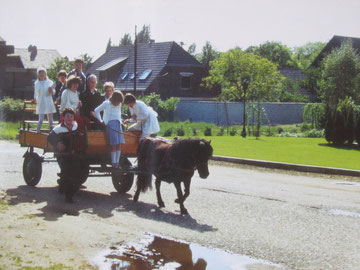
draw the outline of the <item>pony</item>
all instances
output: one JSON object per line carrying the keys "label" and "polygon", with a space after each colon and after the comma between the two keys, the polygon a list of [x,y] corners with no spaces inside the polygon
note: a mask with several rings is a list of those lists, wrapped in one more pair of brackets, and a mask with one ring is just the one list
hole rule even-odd
{"label": "pony", "polygon": [[[160,138],[145,138],[140,141],[137,150],[137,156],[139,172],[137,178],[137,188],[134,197],[134,201],[137,202],[141,191],[144,192],[152,187],[152,175],[156,176],[155,182],[157,199],[159,208],[165,207],[160,191],[161,181],[165,181],[169,183],[174,183],[177,193],[178,198],[174,201],[180,204],[180,211],[182,215],[189,214],[183,203],[190,193],[190,183],[196,169],[201,178],[205,179],[209,176],[208,161],[212,155],[213,149],[209,141],[202,139],[189,139],[177,140],[172,143]],[[184,183],[184,195],[181,188],[181,183]]]}

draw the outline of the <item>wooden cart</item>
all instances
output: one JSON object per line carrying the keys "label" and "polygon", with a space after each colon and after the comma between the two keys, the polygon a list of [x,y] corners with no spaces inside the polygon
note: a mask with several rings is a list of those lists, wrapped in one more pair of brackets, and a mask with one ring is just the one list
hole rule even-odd
{"label": "wooden cart", "polygon": [[[136,151],[141,133],[140,131],[124,131],[125,144],[121,147],[121,155],[120,164],[122,169],[113,169],[110,165],[110,148],[107,139],[106,132],[101,130],[84,130],[85,142],[85,150],[83,154],[87,164],[86,169],[83,173],[81,180],[84,184],[88,177],[96,177],[111,176],[114,187],[120,193],[126,193],[132,187],[135,171],[131,168],[132,164],[129,158],[136,156]],[[32,186],[36,186],[40,181],[42,173],[42,164],[46,162],[52,162],[56,161],[55,155],[49,158],[44,154],[54,152],[53,148],[47,141],[47,137],[50,131],[45,129],[40,133],[36,133],[36,129],[32,128],[38,121],[23,120],[22,127],[19,131],[19,142],[21,146],[28,148],[24,155],[23,170],[23,176],[27,185]],[[24,111],[31,112],[35,110],[30,106],[35,104],[31,101],[24,101]],[[44,150],[42,155],[34,151],[35,148]]]}

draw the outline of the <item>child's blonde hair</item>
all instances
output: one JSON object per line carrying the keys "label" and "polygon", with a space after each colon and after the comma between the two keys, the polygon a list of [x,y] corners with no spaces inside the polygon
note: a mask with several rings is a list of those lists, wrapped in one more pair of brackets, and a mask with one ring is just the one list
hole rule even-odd
{"label": "child's blonde hair", "polygon": [[104,90],[105,92],[107,88],[111,87],[114,92],[114,83],[112,82],[105,82],[104,86]]}

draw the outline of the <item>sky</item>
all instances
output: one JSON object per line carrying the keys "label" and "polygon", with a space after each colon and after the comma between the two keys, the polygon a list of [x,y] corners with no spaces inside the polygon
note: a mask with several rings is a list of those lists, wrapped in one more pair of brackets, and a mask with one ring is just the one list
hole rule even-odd
{"label": "sky", "polygon": [[277,41],[290,47],[302,46],[309,42],[327,42],[335,35],[355,37],[360,37],[360,0],[354,0],[100,0],[63,0],[59,1],[43,0],[0,0],[0,35],[9,45],[13,45],[17,48],[26,48],[30,45],[36,45],[38,49],[56,49],[63,56],[67,56],[71,59],[86,53],[96,59],[104,53],[110,37],[114,44],[118,44],[122,36],[129,32],[134,40],[135,25],[139,32],[143,25],[151,25],[151,38],[157,42],[174,41],[184,43],[184,50],[194,42],[196,45],[196,53],[200,52],[206,41],[210,41],[214,49],[224,52],[237,46],[244,49],[252,45],[256,46],[267,41]]}

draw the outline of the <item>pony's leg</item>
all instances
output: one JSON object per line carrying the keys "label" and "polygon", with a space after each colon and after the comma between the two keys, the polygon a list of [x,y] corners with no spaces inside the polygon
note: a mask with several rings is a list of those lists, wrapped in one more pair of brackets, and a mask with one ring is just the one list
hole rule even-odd
{"label": "pony's leg", "polygon": [[155,183],[156,189],[156,193],[157,197],[158,205],[160,208],[165,207],[165,205],[162,199],[160,191],[161,181],[159,178],[156,178]]}
{"label": "pony's leg", "polygon": [[139,186],[138,186],[133,199],[135,203],[136,201],[137,203],[141,189]]}
{"label": "pony's leg", "polygon": [[182,215],[184,215],[188,214],[188,212],[186,208],[185,208],[183,203],[184,201],[184,200],[181,188],[181,182],[179,181],[175,181],[174,184],[176,188],[178,197],[178,199],[180,206],[180,211]]}
{"label": "pony's leg", "polygon": [[[186,179],[184,182],[184,188],[183,203],[186,199],[190,194],[190,187],[191,179]],[[179,203],[179,199],[177,199],[176,198],[175,203]]]}

